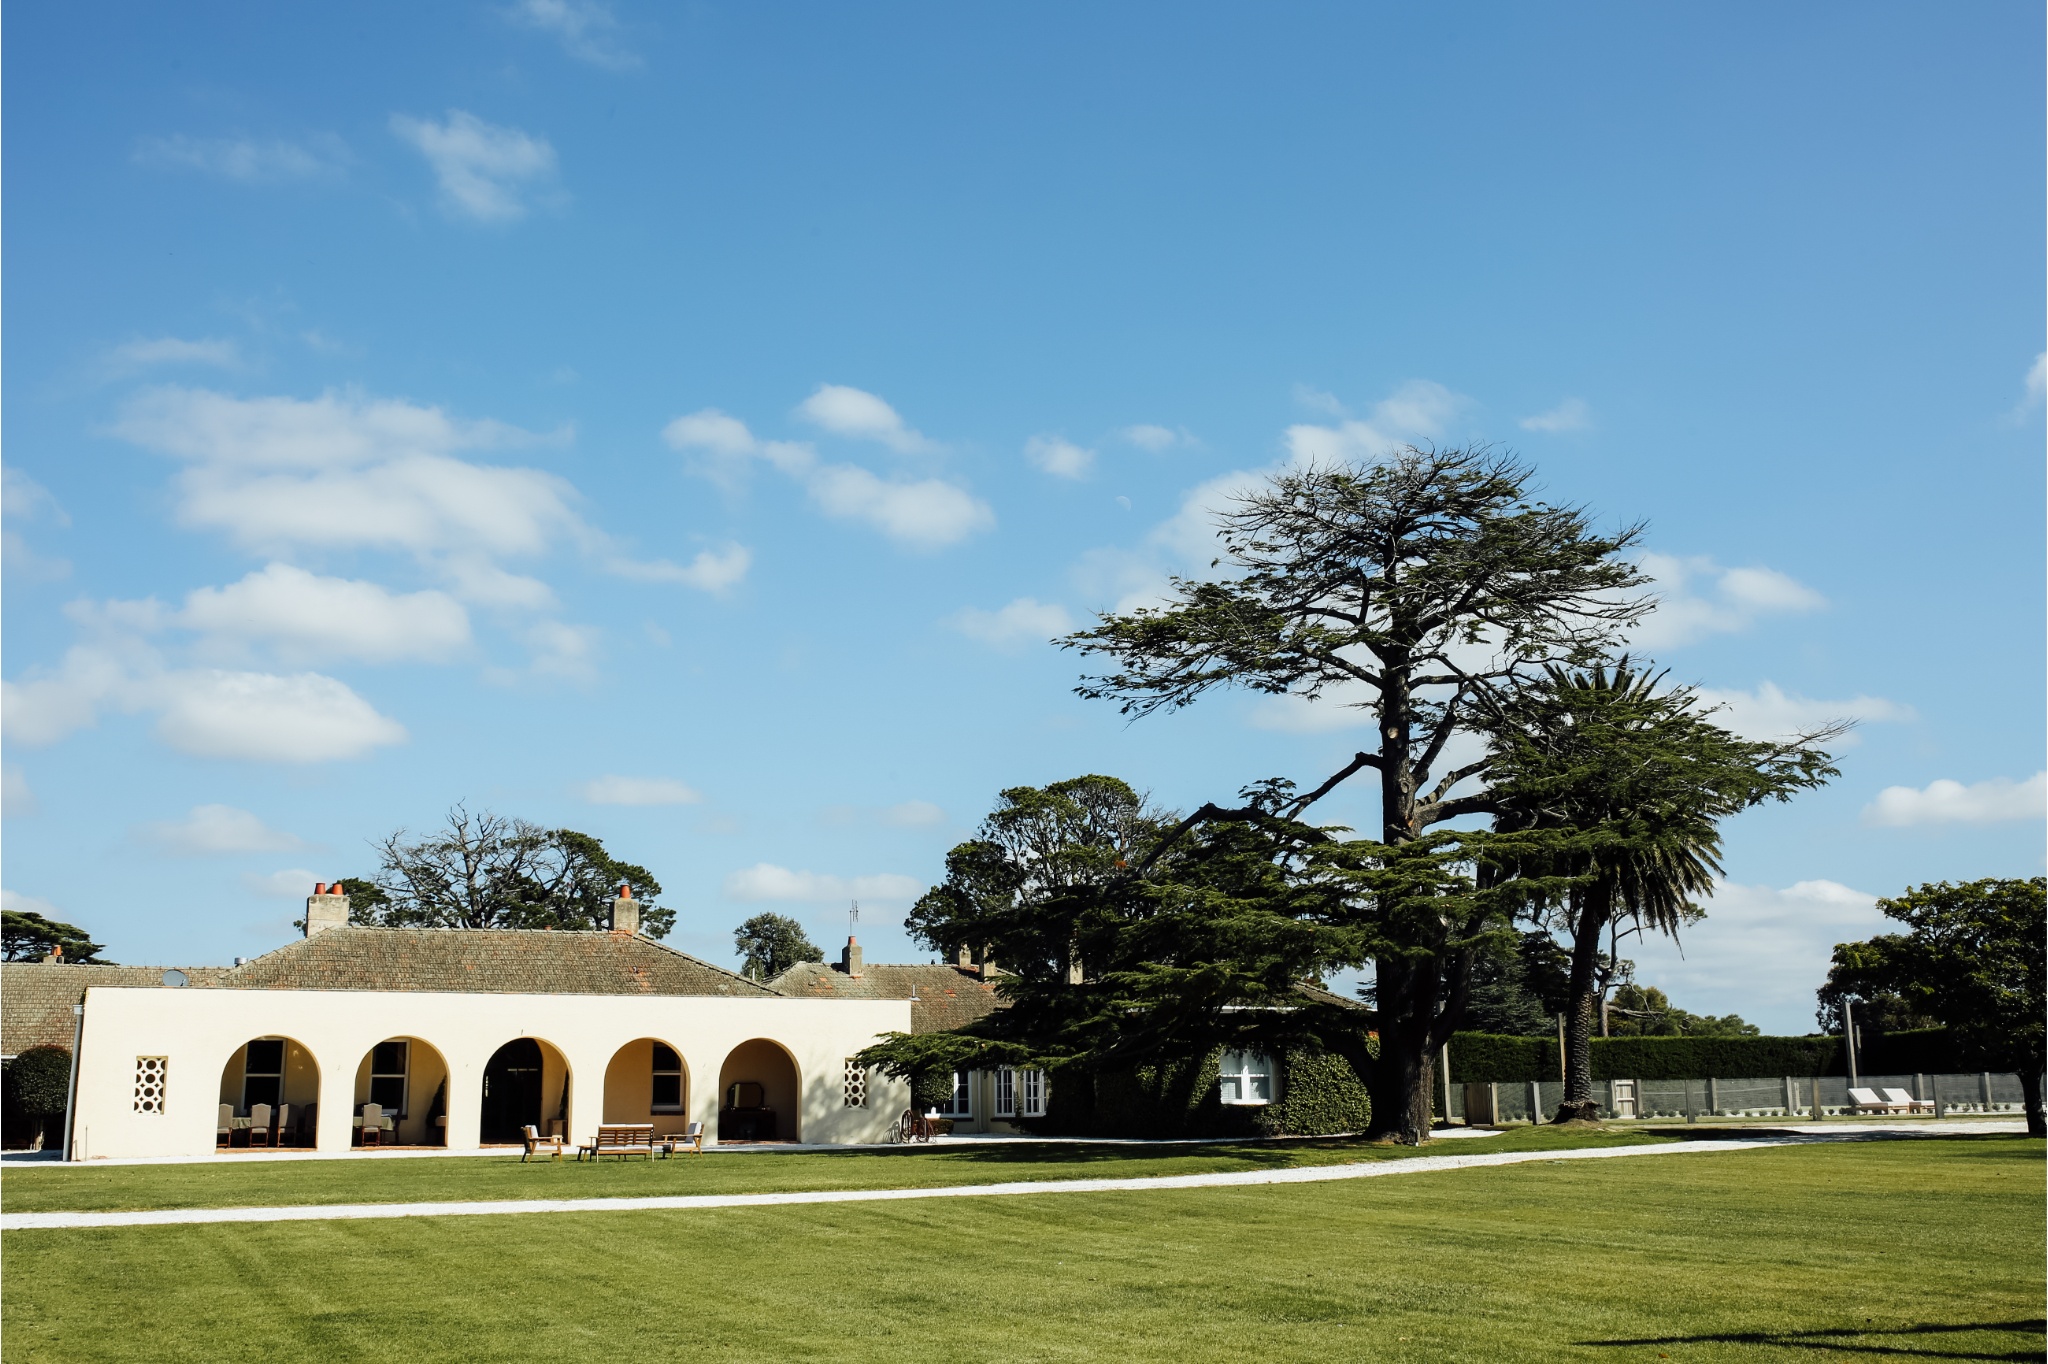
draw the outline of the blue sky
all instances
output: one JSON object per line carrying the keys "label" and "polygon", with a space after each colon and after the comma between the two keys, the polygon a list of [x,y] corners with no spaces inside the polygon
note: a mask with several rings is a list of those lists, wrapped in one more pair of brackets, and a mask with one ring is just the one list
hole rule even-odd
{"label": "blue sky", "polygon": [[[1832,788],[1729,826],[1726,886],[1685,944],[1634,953],[1682,1005],[1806,1032],[1829,944],[1879,928],[1871,900],[1919,881],[2042,871],[2042,14],[2036,5],[1042,7],[1009,15],[946,8],[525,3],[330,9],[76,4],[10,13],[6,55],[6,894],[94,931],[117,961],[212,962],[277,946],[314,880],[370,870],[368,839],[435,824],[453,801],[589,831],[662,878],[683,949],[729,962],[732,926],[764,908],[795,914],[828,946],[857,896],[870,959],[916,959],[899,918],[1003,787],[1108,771],[1183,809],[1267,775],[1316,780],[1348,755],[1352,715],[1225,694],[1135,726],[1071,694],[1078,662],[1044,641],[1207,561],[1206,508],[1257,473],[1318,454],[1367,458],[1402,440],[1502,442],[1609,524],[1641,518],[1666,607],[1636,642],[1756,734],[1839,716],[1861,720]],[[1371,826],[1364,790],[1331,802],[1330,817]]]}

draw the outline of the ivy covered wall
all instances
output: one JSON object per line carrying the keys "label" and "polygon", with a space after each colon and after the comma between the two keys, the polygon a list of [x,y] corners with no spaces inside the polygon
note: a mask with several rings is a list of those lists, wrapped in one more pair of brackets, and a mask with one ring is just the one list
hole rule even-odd
{"label": "ivy covered wall", "polygon": [[1221,1051],[1200,1058],[1095,1075],[1061,1072],[1050,1085],[1047,1117],[1030,1122],[1032,1131],[1047,1135],[1083,1135],[1164,1138],[1306,1136],[1361,1131],[1369,1124],[1371,1107],[1363,1076],[1377,1042],[1364,1036],[1339,1040],[1335,1047],[1312,1045],[1290,1050],[1278,1058],[1275,1101],[1264,1105],[1226,1105],[1221,1102],[1218,1082]]}

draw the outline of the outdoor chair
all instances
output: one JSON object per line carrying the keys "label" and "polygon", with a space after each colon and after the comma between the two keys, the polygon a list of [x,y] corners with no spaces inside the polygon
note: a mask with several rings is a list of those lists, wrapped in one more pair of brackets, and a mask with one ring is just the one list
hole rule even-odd
{"label": "outdoor chair", "polygon": [[560,1161],[563,1157],[563,1138],[558,1135],[543,1138],[534,1125],[529,1124],[522,1127],[524,1150],[522,1156],[522,1163],[529,1161],[536,1153],[544,1149],[550,1150],[553,1161]]}
{"label": "outdoor chair", "polygon": [[[1897,1102],[1882,1098],[1871,1088],[1851,1088],[1848,1092],[1852,1105],[1857,1112],[1879,1112],[1888,1113],[1900,1111],[1901,1106]],[[1910,1101],[1905,1107],[1910,1111]]]}
{"label": "outdoor chair", "polygon": [[1916,1099],[1907,1091],[1901,1088],[1889,1087],[1881,1091],[1885,1099],[1895,1105],[1902,1106],[1906,1112],[1935,1112],[1934,1101]]}
{"label": "outdoor chair", "polygon": [[281,1104],[276,1108],[271,1124],[269,1142],[273,1147],[282,1146],[287,1137],[291,1120],[292,1106],[288,1104]]}
{"label": "outdoor chair", "polygon": [[218,1106],[216,1139],[218,1148],[231,1146],[233,1127],[234,1105],[223,1103]]}
{"label": "outdoor chair", "polygon": [[249,1141],[250,1146],[269,1145],[271,1136],[270,1127],[272,1109],[270,1105],[264,1104],[251,1105],[250,1114]]}
{"label": "outdoor chair", "polygon": [[693,1154],[702,1154],[703,1124],[699,1122],[690,1122],[684,1132],[679,1134],[671,1133],[660,1140],[664,1156],[671,1155],[678,1149],[688,1150]]}
{"label": "outdoor chair", "polygon": [[362,1109],[361,1144],[364,1146],[381,1145],[383,1114],[381,1105],[374,1103],[366,1103]]}

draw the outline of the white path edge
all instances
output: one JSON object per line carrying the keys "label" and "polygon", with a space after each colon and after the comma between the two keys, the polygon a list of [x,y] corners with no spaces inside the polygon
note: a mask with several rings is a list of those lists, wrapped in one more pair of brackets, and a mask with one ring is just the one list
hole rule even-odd
{"label": "white path edge", "polygon": [[0,1231],[106,1229],[145,1226],[540,1214],[672,1211],[955,1198],[1170,1190],[1311,1183],[1544,1162],[1732,1151],[1847,1141],[1896,1139],[1916,1135],[1892,1129],[1745,1140],[1713,1140],[1657,1145],[1439,1156],[1303,1168],[1113,1179],[1027,1181],[950,1187],[574,1199],[493,1200],[149,1210],[122,1212],[60,1212],[0,1214]]}

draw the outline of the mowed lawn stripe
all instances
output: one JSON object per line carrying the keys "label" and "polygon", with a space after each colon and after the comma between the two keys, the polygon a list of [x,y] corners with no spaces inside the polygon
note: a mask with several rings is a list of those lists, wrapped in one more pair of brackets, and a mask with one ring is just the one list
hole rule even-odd
{"label": "mowed lawn stripe", "polygon": [[1,1296],[9,1361],[332,1361],[676,1358],[891,1360],[937,1353],[949,1358],[1185,1364],[1207,1359],[1445,1361],[1529,1359],[1704,1362],[1802,1357],[2040,1358],[2041,1142],[2014,1138],[1802,1145],[1705,1160],[1557,1160],[1469,1170],[1441,1179],[1128,1192],[1093,1198],[958,1199],[590,1217],[449,1218],[10,1233]]}
{"label": "mowed lawn stripe", "polygon": [[1745,1151],[1789,1143],[1831,1140],[1817,1137],[1748,1141],[1723,1141],[1432,1156],[1395,1161],[1148,1177],[1018,1181],[1008,1183],[910,1188],[576,1199],[469,1200],[427,1202],[0,1214],[0,1231],[44,1230],[233,1223],[561,1213],[604,1213],[702,1210],[759,1206],[1229,1187],[1335,1181],[1401,1174],[1420,1174],[1540,1161]]}

